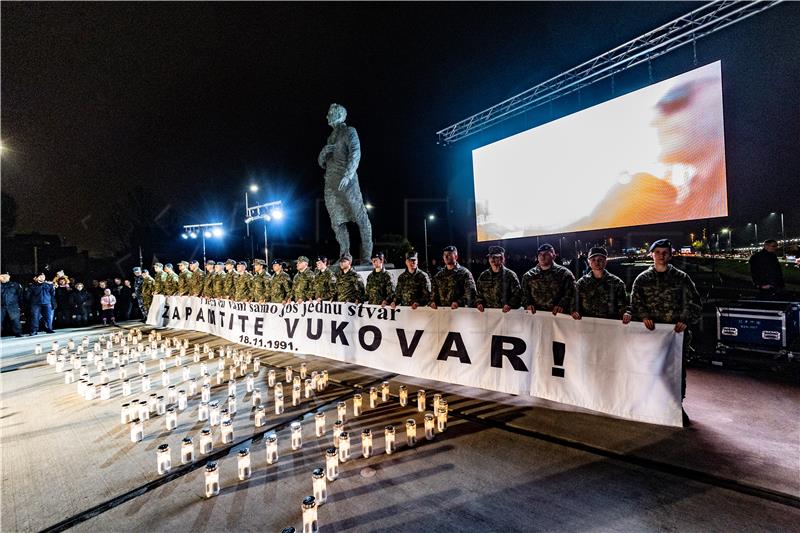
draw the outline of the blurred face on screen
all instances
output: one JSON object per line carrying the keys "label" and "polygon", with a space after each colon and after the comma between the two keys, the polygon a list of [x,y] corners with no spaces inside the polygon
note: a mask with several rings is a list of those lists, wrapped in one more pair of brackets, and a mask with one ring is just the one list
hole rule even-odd
{"label": "blurred face on screen", "polygon": [[672,252],[670,248],[663,247],[659,247],[654,249],[651,253],[654,262],[654,266],[658,269],[661,268],[665,268],[668,263],[672,257]]}
{"label": "blurred face on screen", "polygon": [[718,155],[722,148],[722,105],[719,85],[708,79],[699,79],[679,85],[668,91],[655,106],[656,114],[652,123],[656,129],[661,151],[660,158],[663,163],[673,164],[682,163],[693,164]]}
{"label": "blurred face on screen", "polygon": [[551,268],[553,264],[555,255],[554,252],[546,250],[538,253],[538,261],[541,268],[545,270]]}

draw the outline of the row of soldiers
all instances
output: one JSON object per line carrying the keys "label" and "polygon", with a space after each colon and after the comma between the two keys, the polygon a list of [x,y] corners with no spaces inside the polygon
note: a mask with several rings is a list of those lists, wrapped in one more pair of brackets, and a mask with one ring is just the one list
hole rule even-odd
{"label": "row of soldiers", "polygon": [[339,260],[339,271],[333,274],[325,256],[317,257],[314,271],[307,256],[297,257],[297,273],[291,278],[278,258],[271,262],[272,274],[267,272],[265,260],[255,259],[251,273],[246,261],[206,262],[205,272],[196,261],[179,263],[177,274],[171,264],[154,263],[154,277],[144,270],[141,294],[147,310],[154,294],[223,298],[236,301],[281,303],[320,300],[392,305],[440,307],[475,307],[482,312],[486,308],[500,308],[505,312],[522,307],[533,313],[540,311],[571,314],[577,320],[585,316],[618,319],[626,323],[633,319],[641,321],[651,330],[655,323],[672,323],[679,332],[700,318],[701,298],[689,275],[669,264],[673,251],[669,240],[659,240],[649,248],[655,264],[639,275],[634,282],[630,297],[622,280],[606,270],[607,252],[602,247],[591,248],[588,259],[591,270],[576,281],[571,271],[555,262],[555,249],[549,244],[543,244],[537,251],[538,264],[523,275],[521,283],[516,273],[505,266],[505,250],[498,246],[491,246],[487,255],[489,266],[475,281],[470,271],[458,263],[458,252],[455,246],[446,246],[442,253],[444,268],[432,277],[418,267],[417,252],[406,253],[406,268],[398,278],[396,287],[384,265],[384,255],[376,252],[371,259],[373,268],[365,284],[352,267],[352,256],[345,254]]}

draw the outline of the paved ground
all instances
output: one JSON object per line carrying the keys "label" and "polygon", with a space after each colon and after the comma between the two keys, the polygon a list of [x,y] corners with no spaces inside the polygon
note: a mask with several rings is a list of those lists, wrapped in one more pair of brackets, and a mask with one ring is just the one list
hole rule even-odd
{"label": "paved ground", "polygon": [[[277,531],[286,526],[301,527],[300,500],[311,492],[311,470],[322,465],[337,401],[346,400],[350,414],[354,387],[390,379],[392,393],[404,382],[412,393],[419,387],[445,393],[452,411],[448,431],[409,449],[400,430],[398,453],[384,455],[383,427],[413,417],[422,425],[422,416],[410,407],[401,408],[395,399],[346,422],[352,436],[369,426],[375,433],[375,457],[360,459],[360,438],[354,438],[354,459],[342,465],[341,479],[329,484],[330,500],[318,510],[322,531],[480,531],[599,530],[606,531],[683,530],[692,531],[793,530],[800,516],[800,387],[722,371],[690,369],[686,408],[693,420],[691,428],[680,430],[614,419],[544,401],[399,377],[323,359],[257,351],[268,369],[307,361],[310,370],[329,370],[332,382],[327,390],[278,417],[270,413],[266,428],[254,428],[249,404],[234,417],[235,446],[225,449],[215,441],[221,472],[222,494],[209,500],[203,498],[202,460],[191,466],[174,468],[168,477],[156,475],[155,448],[165,441],[176,451],[183,436],[197,437],[203,424],[196,422],[196,398],[180,416],[178,429],[167,433],[161,416],[148,422],[143,443],[133,444],[119,421],[120,393],[116,383],[112,400],[86,402],[43,358],[32,354],[36,342],[48,343],[113,331],[97,328],[15,340],[3,339],[0,366],[0,443],[2,447],[1,531],[37,531],[58,524],[88,531],[169,530],[222,531]],[[252,451],[254,473],[250,481],[237,480],[235,451],[247,445]],[[263,433],[277,429],[281,455],[277,464],[267,466]],[[296,452],[289,449],[288,421],[303,420],[305,446]],[[313,438],[313,412],[328,412],[328,435],[322,439]],[[224,341],[201,334],[170,331],[167,335],[220,346]],[[213,387],[214,399],[226,396],[226,386]],[[147,369],[155,378],[159,367],[151,360]],[[258,375],[264,392],[266,368]],[[132,398],[143,397],[136,386]]]}

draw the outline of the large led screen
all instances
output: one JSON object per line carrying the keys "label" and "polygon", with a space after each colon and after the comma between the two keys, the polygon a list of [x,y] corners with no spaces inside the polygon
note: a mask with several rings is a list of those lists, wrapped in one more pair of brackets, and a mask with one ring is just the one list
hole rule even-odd
{"label": "large led screen", "polygon": [[727,204],[721,73],[721,62],[716,62],[474,150],[473,155],[478,240],[482,241],[726,216]]}

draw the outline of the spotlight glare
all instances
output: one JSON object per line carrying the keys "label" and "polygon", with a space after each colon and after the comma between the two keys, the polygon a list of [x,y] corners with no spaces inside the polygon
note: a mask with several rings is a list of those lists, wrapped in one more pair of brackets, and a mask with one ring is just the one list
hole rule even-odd
{"label": "spotlight glare", "polygon": [[185,233],[182,233],[181,237],[184,239],[188,239],[189,236]]}
{"label": "spotlight glare", "polygon": [[250,192],[257,192],[259,189],[259,187],[255,184],[251,184],[249,187]]}
{"label": "spotlight glare", "polygon": [[212,233],[211,232],[206,230],[203,234],[205,238],[210,238],[212,237]]}
{"label": "spotlight glare", "polygon": [[271,217],[276,220],[280,220],[283,218],[283,214],[281,210],[279,209],[273,209],[271,213]]}
{"label": "spotlight glare", "polygon": [[213,236],[216,237],[220,237],[223,235],[223,231],[221,228],[217,227],[215,227],[212,231]]}
{"label": "spotlight glare", "polygon": [[197,233],[194,231],[192,231],[189,235],[192,239],[196,239],[197,237]]}

